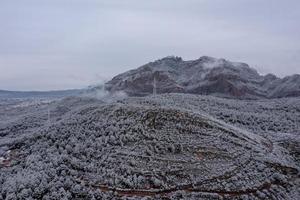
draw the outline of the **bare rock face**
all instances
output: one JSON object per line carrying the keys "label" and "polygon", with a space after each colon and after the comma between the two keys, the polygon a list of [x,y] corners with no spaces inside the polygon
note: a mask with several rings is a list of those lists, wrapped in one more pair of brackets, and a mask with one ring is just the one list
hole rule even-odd
{"label": "bare rock face", "polygon": [[295,75],[289,76],[282,79],[278,79],[277,82],[278,83],[276,87],[269,95],[269,96],[274,97],[291,97],[300,96],[300,75],[296,74]]}
{"label": "bare rock face", "polygon": [[204,94],[212,94],[223,97],[247,99],[287,97],[300,95],[300,75],[294,75],[281,79],[271,74],[264,76],[260,75],[255,69],[251,68],[245,63],[231,62],[224,59],[220,59],[204,56],[196,60],[185,61],[178,57],[168,57],[149,63],[134,70],[126,72],[115,77],[110,81],[106,83],[105,87],[109,92],[123,91],[132,96],[144,96],[153,93],[153,80],[156,79],[157,93],[181,93]]}

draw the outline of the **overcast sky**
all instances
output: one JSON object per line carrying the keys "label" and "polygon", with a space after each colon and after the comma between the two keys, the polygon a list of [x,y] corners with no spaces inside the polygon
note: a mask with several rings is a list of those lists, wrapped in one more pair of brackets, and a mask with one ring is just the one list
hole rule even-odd
{"label": "overcast sky", "polygon": [[143,0],[7,0],[0,0],[0,89],[17,90],[44,90],[74,88],[80,88],[106,80],[117,74],[139,66],[153,60],[170,55],[182,56],[184,60],[196,59],[204,55],[236,61],[246,62],[263,74],[273,73],[281,77],[300,72],[300,0],[294,0]]}

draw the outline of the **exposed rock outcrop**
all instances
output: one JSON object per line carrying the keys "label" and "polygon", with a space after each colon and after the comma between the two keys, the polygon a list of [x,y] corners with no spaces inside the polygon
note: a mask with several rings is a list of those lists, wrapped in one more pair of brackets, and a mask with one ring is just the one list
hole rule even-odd
{"label": "exposed rock outcrop", "polygon": [[179,57],[167,57],[147,64],[135,69],[116,76],[110,81],[106,83],[105,88],[110,92],[123,91],[132,96],[144,96],[152,93],[153,89],[154,76],[157,82],[157,93],[180,93],[207,94],[231,98],[251,99],[262,98],[272,98],[283,97],[300,96],[300,75],[289,76],[282,79],[270,74],[263,76],[259,74],[256,70],[250,67],[246,63],[233,62],[223,59],[218,59],[206,56],[204,56],[196,60],[186,61]]}

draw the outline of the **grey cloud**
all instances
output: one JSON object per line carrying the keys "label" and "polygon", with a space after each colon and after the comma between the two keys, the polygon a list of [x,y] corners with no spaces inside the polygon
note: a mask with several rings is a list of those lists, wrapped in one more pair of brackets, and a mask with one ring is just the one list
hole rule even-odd
{"label": "grey cloud", "polygon": [[169,55],[176,55],[181,56],[185,59],[194,59],[204,55],[223,57],[230,60],[247,62],[261,73],[274,73],[279,76],[300,73],[299,60],[300,40],[299,42],[300,29],[298,25],[300,2],[296,0],[285,1],[275,0],[266,1],[254,0],[189,0],[185,1],[177,0],[156,0],[150,1],[130,0],[126,1],[120,0],[99,1],[95,0],[28,0],[24,1],[12,0],[2,0],[0,4],[0,89],[9,89],[25,90],[34,89],[57,89],[83,87],[97,82],[98,77],[100,82],[126,70],[134,68],[152,60]]}

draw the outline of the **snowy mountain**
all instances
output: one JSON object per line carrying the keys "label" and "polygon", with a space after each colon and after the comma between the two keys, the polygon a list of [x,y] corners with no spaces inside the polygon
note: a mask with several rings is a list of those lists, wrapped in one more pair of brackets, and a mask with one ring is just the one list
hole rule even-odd
{"label": "snowy mountain", "polygon": [[9,101],[0,99],[0,199],[49,199],[53,200],[68,199],[93,199],[97,200],[110,199],[136,200],[141,199],[223,200],[228,199],[234,200],[247,199],[259,200],[266,199],[281,199],[290,200],[299,199],[299,174],[300,168],[299,147],[300,97],[294,98],[248,100],[227,99],[210,96],[183,94],[164,94],[144,97],[131,97],[113,102],[104,102],[97,99],[82,97],[72,97],[61,100],[37,102],[31,100],[9,99]]}
{"label": "snowy mountain", "polygon": [[223,59],[218,59],[206,56],[203,56],[196,60],[186,61],[179,57],[166,57],[156,61],[147,64],[135,69],[116,76],[110,81],[106,83],[105,88],[110,92],[123,91],[132,96],[144,96],[152,93],[154,79],[156,79],[156,87],[157,93],[178,93],[207,94],[232,98],[252,99],[261,98],[272,98],[281,97],[300,96],[300,75],[289,76],[282,79],[277,77],[273,74],[269,74],[265,76],[260,75],[256,70],[250,67],[246,63],[233,62]]}
{"label": "snowy mountain", "polygon": [[[271,74],[264,76],[260,75],[246,64],[206,57],[193,61],[184,61],[178,57],[167,57],[117,76],[105,85],[107,91],[100,85],[81,90],[54,92],[14,92],[0,91],[0,199],[49,199],[54,200],[67,199],[84,200],[121,199],[126,200],[149,199],[217,200],[230,199],[234,200],[247,199],[259,200],[266,199],[283,199],[290,200],[299,199],[300,150],[300,117],[299,74],[281,79]],[[176,93],[151,95],[154,87],[158,93]],[[197,94],[211,94],[233,98],[221,98],[210,95]],[[260,98],[255,100],[237,99],[235,98]],[[128,97],[124,92],[130,95],[144,97]],[[286,97],[278,99],[267,99],[272,97]],[[75,95],[71,97],[60,97]]]}

